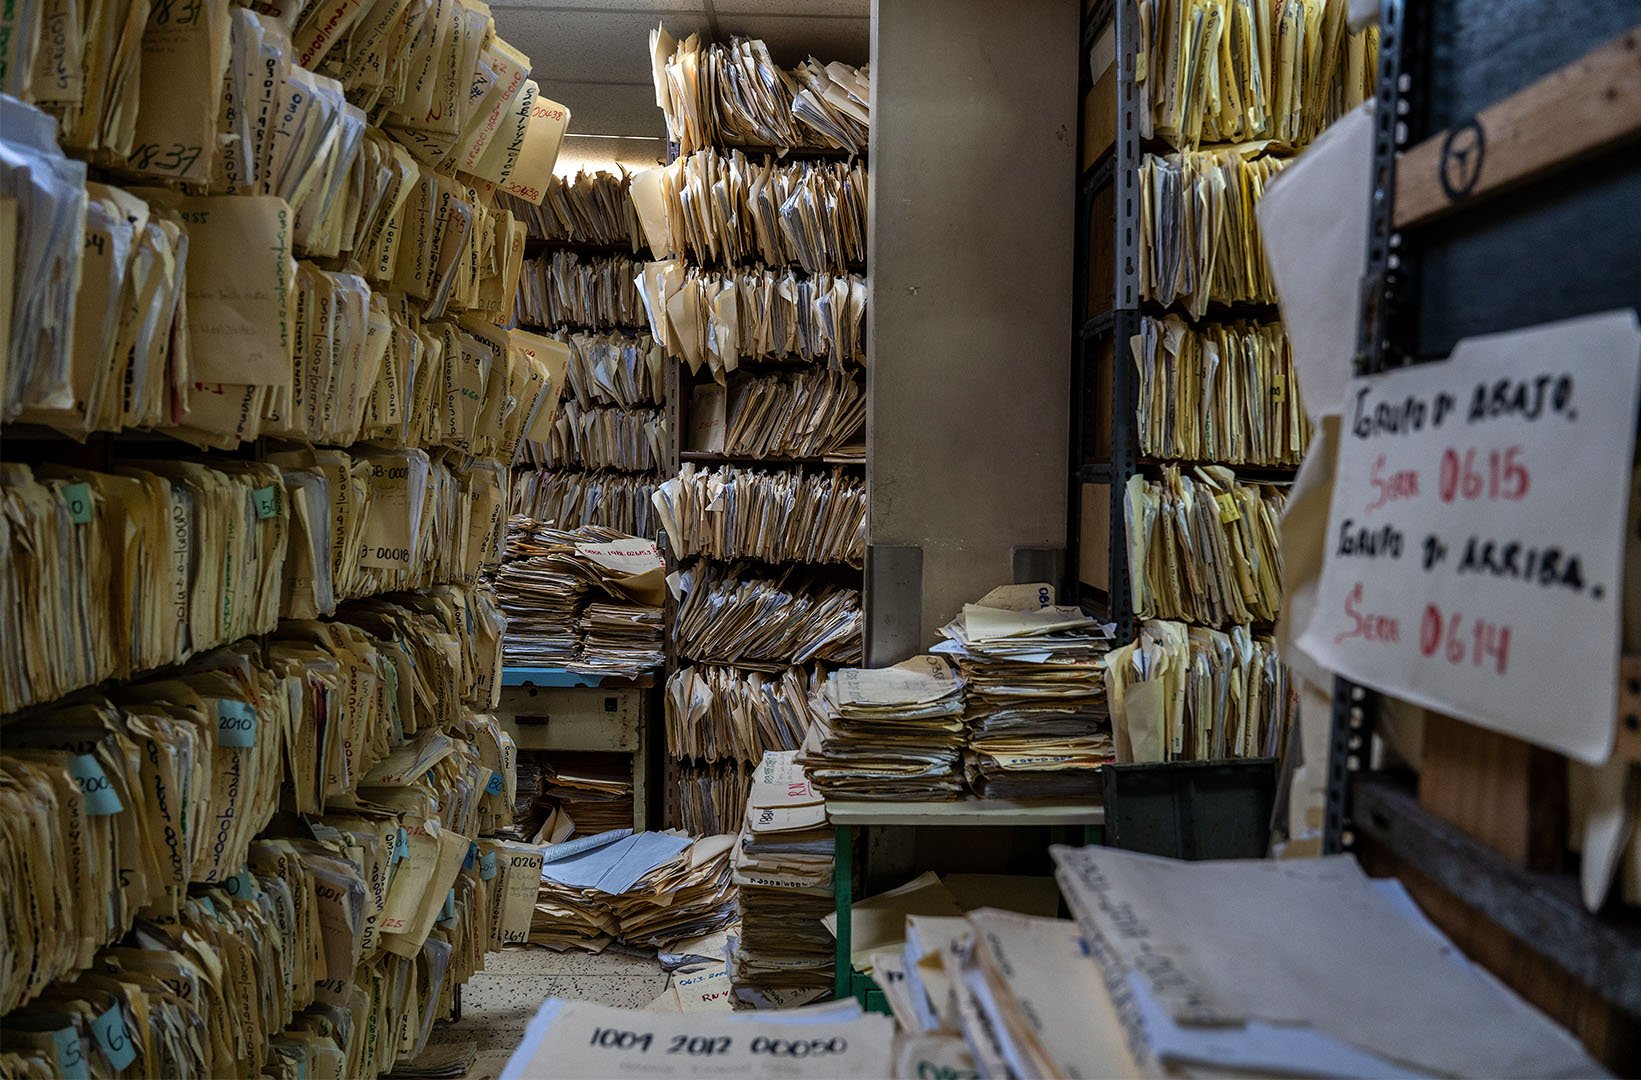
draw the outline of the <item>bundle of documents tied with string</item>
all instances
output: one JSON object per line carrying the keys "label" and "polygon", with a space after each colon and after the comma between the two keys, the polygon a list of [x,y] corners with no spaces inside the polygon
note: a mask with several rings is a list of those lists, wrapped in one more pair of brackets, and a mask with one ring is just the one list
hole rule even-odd
{"label": "bundle of documents tied with string", "polygon": [[[1396,879],[1370,880],[1351,856],[1263,861],[1183,862],[1100,847],[1053,849],[1062,891],[1082,933],[1083,948],[1063,935],[1056,951],[1027,954],[1004,939],[973,984],[990,997],[996,1014],[1015,1018],[988,1041],[979,1025],[963,1027],[981,1047],[976,1058],[996,1057],[1012,1069],[1045,1049],[1056,1066],[1019,1075],[1198,1075],[1202,1070],[1266,1076],[1402,1077],[1423,1076],[1604,1076],[1574,1038],[1466,958],[1425,916]],[[1213,918],[1202,917],[1202,897],[1212,897]],[[991,944],[977,934],[976,950]]]}
{"label": "bundle of documents tied with string", "polygon": [[734,837],[724,834],[696,839],[674,831],[634,833],[629,827],[546,846],[529,942],[561,950],[579,948],[598,953],[617,939],[633,946],[663,948],[725,928],[735,917],[735,892],[729,860]]}
{"label": "bundle of documents tied with string", "polygon": [[1113,632],[1076,607],[1055,606],[1053,586],[1040,583],[1000,586],[974,604],[966,604],[959,617],[940,629],[946,640],[936,651],[955,656],[967,687],[965,773],[972,790],[984,798],[1096,797],[1099,791],[1098,768],[1114,758],[1102,663]]}
{"label": "bundle of documents tied with string", "polygon": [[737,828],[742,819],[751,782],[751,772],[742,762],[724,761],[709,763],[680,759],[673,763],[672,770],[678,793],[679,820],[682,828],[694,835],[728,831]]}
{"label": "bundle of documents tied with string", "polygon": [[569,531],[520,517],[510,524],[506,559],[493,578],[499,602],[509,620],[505,648],[509,663],[565,666],[584,673],[635,676],[657,667],[664,659],[662,608],[664,563],[654,543],[593,526]]}
{"label": "bundle of documents tied with string", "polygon": [[809,781],[795,751],[767,752],[755,770],[734,857],[734,876],[738,887],[741,934],[732,947],[729,970],[736,1007],[778,1008],[816,1000],[832,987],[834,971],[834,942],[820,921],[833,907],[834,840],[821,796]]}
{"label": "bundle of documents tied with string", "polygon": [[799,760],[817,789],[829,798],[899,800],[957,797],[963,793],[962,754],[964,735],[964,682],[950,662],[937,655],[922,655],[885,669],[845,668],[832,673],[820,691],[817,706],[821,715],[811,730]]}
{"label": "bundle of documents tied with string", "polygon": [[778,150],[813,147],[843,149],[855,154],[866,150],[870,124],[870,70],[836,62],[823,65],[811,57],[790,72],[774,63],[763,40],[736,37],[728,44],[702,43],[698,34],[679,42],[662,26],[650,33],[650,49],[657,104],[664,112],[669,133],[685,154],[716,145],[747,145]]}

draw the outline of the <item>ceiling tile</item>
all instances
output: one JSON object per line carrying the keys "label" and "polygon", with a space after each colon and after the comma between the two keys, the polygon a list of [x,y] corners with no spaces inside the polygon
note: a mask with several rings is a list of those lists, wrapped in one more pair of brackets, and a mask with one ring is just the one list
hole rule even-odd
{"label": "ceiling tile", "polygon": [[870,18],[872,0],[713,0],[713,6],[719,16],[736,15],[798,16]]}
{"label": "ceiling tile", "polygon": [[722,39],[737,35],[763,39],[777,62],[789,67],[812,55],[824,63],[838,60],[858,65],[868,61],[870,49],[870,18],[829,18],[810,16],[775,16],[761,10],[755,14],[730,14],[719,8],[717,21]]}
{"label": "ceiling tile", "polygon": [[639,86],[556,83],[550,80],[542,84],[542,91],[550,98],[567,106],[571,114],[570,131],[579,134],[665,137],[665,124],[662,112],[655,104],[653,85],[648,83]]}
{"label": "ceiling tile", "polygon": [[[536,81],[555,80],[651,84],[648,32],[660,21],[655,14],[494,8],[498,33],[531,58]],[[677,36],[709,30],[705,18],[697,14],[670,12],[665,19],[670,31]]]}

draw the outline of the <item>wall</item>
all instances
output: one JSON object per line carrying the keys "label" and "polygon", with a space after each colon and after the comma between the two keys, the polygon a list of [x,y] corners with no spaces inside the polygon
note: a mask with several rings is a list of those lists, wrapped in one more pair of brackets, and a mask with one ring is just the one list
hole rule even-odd
{"label": "wall", "polygon": [[1013,580],[1014,548],[1064,547],[1066,529],[1078,5],[1067,0],[873,0],[868,418],[869,482],[868,658],[874,664],[897,661],[934,643],[936,628],[995,585]]}

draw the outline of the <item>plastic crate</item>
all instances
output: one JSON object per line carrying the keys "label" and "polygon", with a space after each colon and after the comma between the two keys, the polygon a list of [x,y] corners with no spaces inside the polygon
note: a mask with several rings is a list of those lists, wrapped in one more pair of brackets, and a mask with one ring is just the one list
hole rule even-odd
{"label": "plastic crate", "polygon": [[1189,860],[1263,857],[1267,853],[1278,775],[1277,758],[1112,765],[1102,767],[1106,821],[1104,842],[1111,847]]}

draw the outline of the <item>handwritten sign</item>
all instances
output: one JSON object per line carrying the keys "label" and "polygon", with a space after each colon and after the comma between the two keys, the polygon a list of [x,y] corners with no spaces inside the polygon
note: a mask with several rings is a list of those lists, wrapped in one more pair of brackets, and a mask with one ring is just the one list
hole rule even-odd
{"label": "handwritten sign", "polygon": [[1354,380],[1346,403],[1329,516],[1325,561],[1313,616],[1298,644],[1320,662],[1353,681],[1594,764],[1607,760],[1614,742],[1626,511],[1641,372],[1641,331],[1632,312],[1618,312],[1462,341],[1450,359]]}

